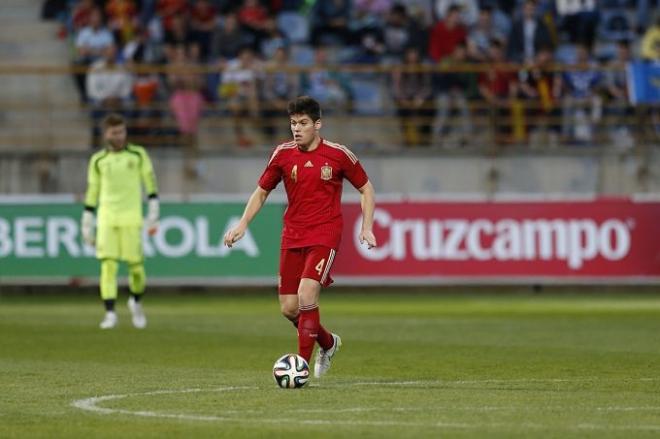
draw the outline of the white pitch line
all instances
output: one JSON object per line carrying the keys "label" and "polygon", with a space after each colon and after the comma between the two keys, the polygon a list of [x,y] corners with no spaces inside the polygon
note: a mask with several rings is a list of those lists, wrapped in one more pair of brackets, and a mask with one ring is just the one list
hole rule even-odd
{"label": "white pitch line", "polygon": [[[286,418],[246,418],[226,416],[181,414],[150,411],[138,411],[100,407],[100,403],[137,396],[149,396],[206,392],[224,392],[250,390],[259,390],[257,386],[227,386],[214,388],[163,389],[147,392],[97,396],[73,401],[71,405],[79,409],[100,414],[122,414],[136,416],[195,421],[212,421],[250,423],[324,425],[375,426],[381,427],[396,426],[477,429],[515,426],[536,429],[558,428],[572,430],[660,431],[660,425],[615,426],[586,423],[570,426],[557,426],[533,423],[494,423],[486,424],[439,422],[366,421],[356,420],[333,420]],[[452,384],[550,382],[621,381],[612,379],[584,378],[576,379],[521,379],[513,380],[425,381],[389,381],[359,382],[330,385],[326,387],[365,386],[411,386],[437,384]],[[334,410],[320,410],[310,409],[296,410],[296,413],[304,412],[308,413],[327,412],[339,413],[345,412],[390,411],[417,411],[421,409],[398,407],[382,409],[356,407]],[[519,410],[525,407],[500,407],[496,406],[470,407],[425,407],[424,410],[433,410],[460,409],[476,411]],[[660,410],[660,407],[649,406],[631,407],[608,406],[591,408],[590,410],[605,411],[638,411]],[[248,410],[226,410],[225,415],[235,414],[244,415],[248,413],[263,415],[264,411]],[[628,381],[657,381],[657,378],[641,378]],[[324,387],[315,384],[313,387]],[[562,406],[556,409],[566,408]]]}

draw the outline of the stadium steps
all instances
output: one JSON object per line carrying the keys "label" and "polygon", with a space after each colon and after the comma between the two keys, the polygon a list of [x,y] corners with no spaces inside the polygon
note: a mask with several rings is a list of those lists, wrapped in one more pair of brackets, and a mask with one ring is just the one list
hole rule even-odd
{"label": "stadium steps", "polygon": [[7,73],[11,69],[18,66],[34,66],[65,67],[70,64],[70,47],[67,40],[58,38],[59,22],[43,22],[40,17],[43,0],[3,0],[0,9],[0,68],[4,73],[0,75],[3,85],[0,89],[0,150],[19,150],[88,149],[90,132],[88,116],[78,105],[75,87],[71,76],[67,74],[43,74]]}

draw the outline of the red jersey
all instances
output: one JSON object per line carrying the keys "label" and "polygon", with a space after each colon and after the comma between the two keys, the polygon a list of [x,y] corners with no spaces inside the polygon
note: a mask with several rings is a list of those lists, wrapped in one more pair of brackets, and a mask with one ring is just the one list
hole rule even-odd
{"label": "red jersey", "polygon": [[317,148],[312,151],[303,151],[292,141],[276,147],[258,183],[261,188],[270,192],[283,179],[289,205],[285,211],[281,245],[283,249],[322,245],[335,249],[339,246],[343,224],[341,210],[341,197],[344,177],[358,190],[368,182],[367,175],[357,158],[347,147],[322,139]]}

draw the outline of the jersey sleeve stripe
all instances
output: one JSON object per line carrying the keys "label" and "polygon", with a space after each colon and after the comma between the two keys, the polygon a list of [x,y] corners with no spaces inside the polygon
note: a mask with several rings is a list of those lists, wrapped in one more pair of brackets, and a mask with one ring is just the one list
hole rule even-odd
{"label": "jersey sleeve stripe", "polygon": [[296,146],[295,142],[291,141],[277,146],[273,152],[270,159],[268,163],[269,166],[273,160],[281,150],[295,148]]}
{"label": "jersey sleeve stripe", "polygon": [[345,146],[334,142],[326,141],[324,143],[333,148],[338,149],[345,153],[349,159],[354,165],[358,160],[357,156]]}

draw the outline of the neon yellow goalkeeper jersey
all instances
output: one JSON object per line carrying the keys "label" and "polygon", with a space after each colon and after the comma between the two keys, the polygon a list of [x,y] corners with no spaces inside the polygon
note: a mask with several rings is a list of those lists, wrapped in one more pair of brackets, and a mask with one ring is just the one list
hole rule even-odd
{"label": "neon yellow goalkeeper jersey", "polygon": [[105,149],[96,153],[91,157],[88,168],[88,186],[85,198],[85,209],[97,209],[97,227],[114,226],[142,226],[142,182],[149,197],[157,197],[157,184],[151,160],[143,147],[127,143],[125,149],[115,152],[110,149]]}

